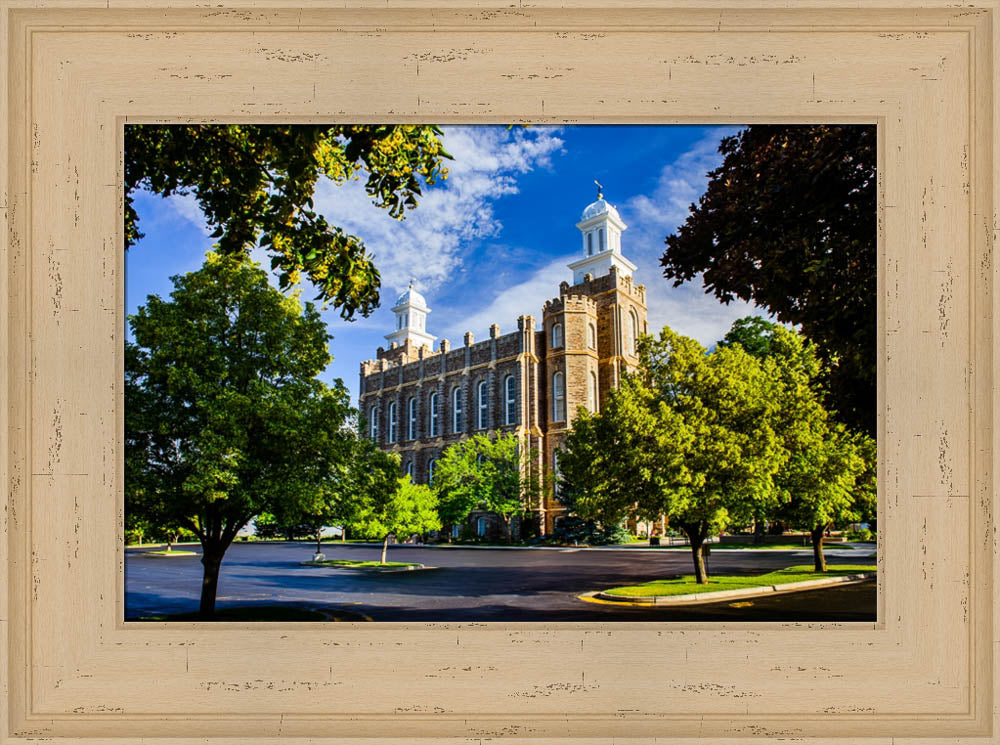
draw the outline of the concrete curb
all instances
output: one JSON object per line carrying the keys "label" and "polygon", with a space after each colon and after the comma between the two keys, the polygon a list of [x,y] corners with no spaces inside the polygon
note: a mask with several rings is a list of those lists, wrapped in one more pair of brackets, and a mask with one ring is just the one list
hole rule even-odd
{"label": "concrete curb", "polygon": [[841,584],[862,582],[876,577],[876,572],[862,572],[842,576],[750,588],[678,595],[641,596],[633,597],[609,594],[601,591],[592,594],[592,596],[608,602],[632,605],[658,605],[701,604],[731,599],[769,596],[773,594],[800,591]]}

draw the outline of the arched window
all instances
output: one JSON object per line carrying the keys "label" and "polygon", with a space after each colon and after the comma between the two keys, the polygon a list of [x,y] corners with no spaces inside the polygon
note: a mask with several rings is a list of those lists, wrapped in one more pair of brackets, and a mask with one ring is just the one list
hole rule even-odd
{"label": "arched window", "polygon": [[417,401],[415,396],[408,399],[408,424],[407,437],[411,440],[416,439],[416,405]]}
{"label": "arched window", "polygon": [[638,330],[638,320],[634,310],[630,310],[629,317],[630,315],[630,336],[629,340],[630,344],[630,351],[632,355],[637,355],[637,342],[639,333]]}
{"label": "arched window", "polygon": [[563,330],[561,324],[555,323],[552,328],[551,336],[552,348],[563,347]]}
{"label": "arched window", "polygon": [[370,437],[373,441],[377,441],[379,432],[378,429],[378,418],[377,405],[372,405],[369,410],[369,415]]}
{"label": "arched window", "polygon": [[479,429],[487,429],[488,400],[487,398],[488,388],[485,379],[478,384],[478,412],[477,425]]}
{"label": "arched window", "polygon": [[598,232],[599,240],[599,251],[603,252],[605,249],[605,233],[604,228],[600,228]]}
{"label": "arched window", "polygon": [[588,327],[588,342],[589,348],[597,350],[597,335],[596,326],[591,322]]}
{"label": "arched window", "polygon": [[565,392],[564,377],[562,372],[557,372],[553,374],[552,382],[553,396],[553,421],[565,421]]}
{"label": "arched window", "polygon": [[598,391],[597,376],[595,372],[590,372],[589,376],[588,395],[588,408],[590,412],[595,413],[597,412],[598,404]]}
{"label": "arched window", "polygon": [[508,375],[505,380],[505,389],[506,401],[505,424],[510,425],[516,423],[516,381],[514,375]]}
{"label": "arched window", "polygon": [[412,480],[414,473],[414,468],[413,461],[411,460],[407,462],[405,473]]}
{"label": "arched window", "polygon": [[432,392],[429,398],[429,425],[428,429],[431,437],[438,436],[438,392]]}
{"label": "arched window", "polygon": [[433,484],[434,476],[434,472],[436,464],[436,459],[431,459],[428,463],[428,484]]}
{"label": "arched window", "polygon": [[397,430],[396,429],[397,422],[396,421],[396,402],[390,402],[388,409],[388,443],[395,443]]}
{"label": "arched window", "polygon": [[461,387],[457,385],[453,390],[452,394],[453,404],[453,433],[458,433],[462,432],[462,402]]}
{"label": "arched window", "polygon": [[561,452],[559,448],[554,448],[552,456],[552,469],[553,485],[554,491],[557,496],[561,493],[561,473],[559,464],[560,454]]}
{"label": "arched window", "polygon": [[587,252],[588,256],[593,255],[593,233],[588,231],[587,236]]}

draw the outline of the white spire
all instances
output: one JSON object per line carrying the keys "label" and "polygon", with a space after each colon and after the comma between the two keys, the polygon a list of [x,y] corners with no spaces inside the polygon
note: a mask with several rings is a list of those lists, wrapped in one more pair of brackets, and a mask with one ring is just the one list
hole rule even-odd
{"label": "white spire", "polygon": [[396,322],[394,331],[384,337],[390,342],[394,342],[401,346],[409,339],[418,348],[423,345],[433,346],[436,338],[425,331],[427,313],[431,312],[424,297],[413,288],[414,280],[411,278],[408,288],[397,299],[392,309],[395,315]]}
{"label": "white spire", "polygon": [[598,190],[597,199],[585,208],[576,226],[581,232],[584,258],[569,265],[574,274],[573,284],[580,284],[586,274],[591,274],[595,278],[609,273],[611,266],[616,266],[619,274],[631,276],[637,267],[621,254],[621,234],[627,227],[615,207],[603,199],[603,186],[595,180]]}

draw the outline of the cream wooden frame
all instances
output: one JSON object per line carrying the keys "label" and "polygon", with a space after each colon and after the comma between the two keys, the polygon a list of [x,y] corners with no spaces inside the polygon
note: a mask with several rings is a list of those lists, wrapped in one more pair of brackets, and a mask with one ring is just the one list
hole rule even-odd
{"label": "cream wooden frame", "polygon": [[[983,743],[1000,739],[997,561],[993,376],[998,312],[993,294],[997,123],[997,2],[865,2],[806,0],[789,9],[784,2],[555,0],[501,7],[499,0],[358,0],[299,8],[287,0],[188,2],[180,0],[1,0],[3,111],[0,292],[9,302],[0,322],[7,385],[0,467],[8,496],[2,516],[0,622],[3,638],[0,742],[120,743],[259,742],[279,736],[293,742],[612,742],[744,742],[752,737],[846,743]],[[578,121],[691,122],[830,121],[878,122],[880,135],[879,275],[880,535],[878,624],[390,624],[141,625],[122,623],[121,464],[122,283],[120,157],[124,121]]]}

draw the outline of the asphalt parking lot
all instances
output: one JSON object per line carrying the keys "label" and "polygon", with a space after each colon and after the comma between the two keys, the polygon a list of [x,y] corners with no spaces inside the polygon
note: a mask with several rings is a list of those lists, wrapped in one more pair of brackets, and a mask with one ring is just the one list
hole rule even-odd
{"label": "asphalt parking lot", "polygon": [[[312,542],[290,543],[236,543],[228,550],[221,570],[217,607],[263,604],[286,604],[321,610],[341,620],[405,621],[734,621],[876,621],[876,586],[874,582],[732,602],[696,606],[644,608],[583,602],[578,596],[587,591],[693,572],[688,550],[649,549],[644,547],[527,549],[407,546],[390,546],[388,561],[419,562],[435,568],[421,571],[385,573],[300,565],[315,552]],[[131,548],[126,553],[125,620],[137,620],[145,616],[197,611],[202,573],[199,557],[155,558]],[[714,551],[709,559],[709,574],[756,574],[793,565],[812,563],[811,549]],[[331,541],[323,546],[327,558],[377,560],[380,549],[374,546]],[[857,550],[828,550],[828,564],[875,563],[868,553]]]}

